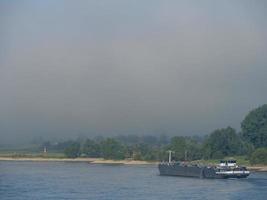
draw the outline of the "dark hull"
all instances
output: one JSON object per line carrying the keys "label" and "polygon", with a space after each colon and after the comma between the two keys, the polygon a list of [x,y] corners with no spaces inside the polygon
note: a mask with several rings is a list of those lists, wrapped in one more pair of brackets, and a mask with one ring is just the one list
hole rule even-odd
{"label": "dark hull", "polygon": [[186,166],[175,165],[159,164],[159,167],[160,175],[175,176],[195,177],[201,177],[201,174],[202,168],[196,166],[184,167]]}
{"label": "dark hull", "polygon": [[160,175],[171,176],[193,177],[204,178],[214,178],[218,179],[235,178],[245,178],[250,174],[216,174],[216,169],[212,167],[208,167],[202,166],[204,167],[196,166],[185,166],[177,164],[176,164],[162,163],[164,164],[159,164],[159,169]]}

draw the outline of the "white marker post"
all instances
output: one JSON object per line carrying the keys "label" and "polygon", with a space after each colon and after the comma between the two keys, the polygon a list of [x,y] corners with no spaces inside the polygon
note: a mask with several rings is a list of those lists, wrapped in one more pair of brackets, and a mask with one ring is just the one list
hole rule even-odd
{"label": "white marker post", "polygon": [[173,153],[175,152],[170,150],[166,152],[170,153],[169,154],[169,158],[168,162],[171,163],[171,159],[172,153]]}

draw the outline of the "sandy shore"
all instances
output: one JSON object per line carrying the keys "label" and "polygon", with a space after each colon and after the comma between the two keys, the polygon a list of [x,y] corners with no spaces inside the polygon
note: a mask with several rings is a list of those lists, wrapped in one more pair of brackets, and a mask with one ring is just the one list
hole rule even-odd
{"label": "sandy shore", "polygon": [[157,162],[140,161],[134,160],[107,160],[100,158],[59,158],[49,158],[35,157],[31,158],[21,157],[0,157],[0,161],[26,161],[45,162],[52,162],[50,161],[57,162],[87,162],[93,164],[117,164],[136,165],[157,164]]}
{"label": "sandy shore", "polygon": [[157,162],[140,161],[138,160],[111,160],[97,159],[99,160],[95,160],[90,163],[99,164],[119,164],[134,165],[140,165],[153,164],[157,164]]}
{"label": "sandy shore", "polygon": [[[145,165],[150,164],[155,165],[159,163],[157,162],[153,162],[134,160],[108,160],[100,158],[54,158],[32,157],[34,158],[20,157],[0,157],[0,161],[26,161],[45,162],[85,162],[93,164],[100,164],[119,165],[123,164],[128,165]],[[247,169],[251,171],[263,172],[267,172],[267,166],[248,166]]]}
{"label": "sandy shore", "polygon": [[247,169],[251,171],[263,172],[267,172],[267,166],[248,166]]}

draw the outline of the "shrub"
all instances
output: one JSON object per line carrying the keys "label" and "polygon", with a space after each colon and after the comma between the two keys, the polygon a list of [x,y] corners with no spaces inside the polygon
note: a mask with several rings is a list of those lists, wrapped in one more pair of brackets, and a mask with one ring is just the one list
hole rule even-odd
{"label": "shrub", "polygon": [[252,164],[267,164],[267,148],[259,148],[255,150],[252,154],[250,158],[251,165]]}

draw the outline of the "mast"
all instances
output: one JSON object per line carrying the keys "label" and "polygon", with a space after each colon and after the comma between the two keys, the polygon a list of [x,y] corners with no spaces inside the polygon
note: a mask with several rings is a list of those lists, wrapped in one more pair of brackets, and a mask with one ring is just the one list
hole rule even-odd
{"label": "mast", "polygon": [[168,162],[171,163],[172,153],[174,153],[174,151],[168,150],[167,152],[169,153],[169,157]]}

